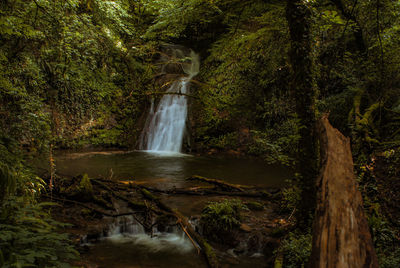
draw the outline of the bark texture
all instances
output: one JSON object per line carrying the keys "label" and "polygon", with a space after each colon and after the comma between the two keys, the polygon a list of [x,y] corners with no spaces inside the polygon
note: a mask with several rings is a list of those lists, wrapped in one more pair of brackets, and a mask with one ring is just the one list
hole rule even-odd
{"label": "bark texture", "polygon": [[317,205],[316,214],[314,220],[312,253],[310,261],[310,267],[317,268],[355,268],[378,267],[377,257],[374,249],[367,221],[364,214],[362,196],[358,189],[358,185],[354,176],[352,156],[350,146],[350,139],[345,137],[336,129],[331,126],[325,114],[318,124],[318,129],[320,136],[321,164],[321,170],[320,175],[317,181]]}

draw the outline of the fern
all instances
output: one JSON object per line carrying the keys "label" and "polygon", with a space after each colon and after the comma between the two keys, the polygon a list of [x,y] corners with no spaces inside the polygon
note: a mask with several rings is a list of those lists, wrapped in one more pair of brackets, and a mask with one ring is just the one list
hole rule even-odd
{"label": "fern", "polygon": [[4,201],[0,218],[0,264],[4,267],[69,267],[68,260],[75,259],[78,255],[75,249],[71,246],[67,235],[56,232],[62,228],[67,227],[68,225],[54,221],[43,207],[51,205],[52,203],[26,204],[23,197],[10,197]]}

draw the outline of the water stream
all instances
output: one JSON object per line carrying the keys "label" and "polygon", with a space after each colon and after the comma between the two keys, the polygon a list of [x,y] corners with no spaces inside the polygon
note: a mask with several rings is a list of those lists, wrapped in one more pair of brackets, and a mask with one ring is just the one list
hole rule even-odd
{"label": "water stream", "polygon": [[[180,154],[159,154],[140,151],[101,151],[97,152],[59,152],[54,156],[58,173],[73,176],[86,173],[91,177],[96,178],[101,177],[116,180],[132,180],[138,183],[163,189],[182,188],[190,187],[198,184],[184,180],[189,176],[196,175],[212,178],[218,178],[232,183],[252,185],[263,187],[273,186],[280,187],[291,175],[291,171],[280,166],[268,165],[265,162],[247,159],[218,158]],[[179,229],[167,230],[163,232],[154,231],[153,235],[145,233],[142,227],[134,221],[118,219],[114,223],[105,237],[98,242],[89,246],[90,250],[83,258],[97,265],[98,268],[163,267],[206,267],[204,260]],[[189,196],[183,195],[181,196],[161,196],[162,200],[171,207],[177,209],[187,217],[200,214],[207,201],[219,201],[221,197]],[[239,265],[232,265],[228,267],[251,267],[262,262],[263,258],[251,258],[245,259],[241,257]]]}
{"label": "water stream", "polygon": [[[185,135],[188,106],[187,96],[191,79],[199,72],[199,57],[192,51],[188,52],[178,48],[174,48],[171,58],[183,73],[173,82],[157,105],[152,101],[150,111],[140,138],[140,151],[123,152],[62,152],[56,155],[57,173],[74,176],[85,173],[92,177],[104,177],[116,180],[133,180],[139,183],[143,183],[163,189],[188,187],[194,185],[184,179],[193,175],[223,179],[232,183],[266,186],[280,186],[291,172],[281,167],[267,165],[263,162],[241,159],[228,159],[190,156],[181,153],[183,141]],[[206,266],[203,260],[189,240],[181,230],[177,228],[160,232],[156,229],[150,234],[145,232],[142,226],[131,217],[123,217],[115,220],[108,232],[98,243],[90,245],[90,252],[83,257],[100,267],[189,267],[193,268]],[[199,215],[207,201],[218,201],[204,197],[193,197],[185,196],[171,197],[163,197],[168,204],[182,212],[185,216]],[[250,259],[247,263],[242,260],[239,265],[230,265],[230,267],[253,267],[263,262],[259,260]],[[168,74],[167,65],[161,70]]]}
{"label": "water stream", "polygon": [[156,109],[154,111],[154,100],[152,100],[150,111],[142,134],[139,148],[143,150],[161,152],[180,152],[182,148],[182,143],[185,133],[188,107],[187,95],[189,92],[190,81],[199,71],[199,58],[197,54],[192,51],[187,55],[180,48],[174,48],[172,58],[180,66],[185,75],[177,80],[173,82],[160,101]]}
{"label": "water stream", "polygon": [[180,229],[172,226],[164,232],[159,232],[155,227],[151,235],[146,233],[144,229],[140,224],[136,222],[132,216],[119,217],[111,226],[107,234],[95,244],[88,244],[90,248],[90,254],[83,256],[100,267],[109,268],[116,267],[120,268],[141,267],[205,267],[204,262],[199,257],[194,247],[190,241]]}

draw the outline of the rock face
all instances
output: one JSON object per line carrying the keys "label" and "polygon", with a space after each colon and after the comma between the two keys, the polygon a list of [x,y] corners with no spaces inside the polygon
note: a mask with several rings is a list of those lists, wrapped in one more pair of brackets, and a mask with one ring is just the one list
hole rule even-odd
{"label": "rock face", "polygon": [[350,139],[345,137],[336,129],[331,126],[326,115],[319,121],[319,126],[322,168],[320,175],[317,181],[317,207],[314,222],[313,244],[310,267],[321,268],[321,267],[332,268],[340,267],[345,268],[378,267],[377,259],[367,222],[364,214],[362,198],[361,194],[358,189],[358,185],[354,176],[352,156],[350,146]]}

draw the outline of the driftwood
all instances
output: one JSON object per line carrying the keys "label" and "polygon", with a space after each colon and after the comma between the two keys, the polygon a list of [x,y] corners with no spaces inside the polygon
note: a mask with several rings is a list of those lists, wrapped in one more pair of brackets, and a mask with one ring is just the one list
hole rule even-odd
{"label": "driftwood", "polygon": [[374,249],[368,225],[364,213],[361,193],[359,192],[357,183],[354,176],[352,156],[350,146],[350,139],[343,136],[338,130],[333,128],[325,115],[319,122],[318,127],[320,135],[321,161],[321,168],[320,176],[317,181],[317,206],[313,229],[313,236],[312,253],[310,261],[310,267],[317,268],[323,267],[330,268],[367,268],[378,267],[377,257]]}
{"label": "driftwood", "polygon": [[[156,203],[159,208],[166,212],[166,215],[172,216],[176,218],[178,223],[182,229],[192,242],[196,241],[199,246],[200,246],[210,268],[215,268],[220,267],[215,253],[213,249],[204,238],[195,231],[189,222],[187,218],[177,211],[172,209],[159,200],[159,198],[153,195],[147,190],[142,188],[141,192],[145,198],[152,201]],[[196,249],[198,247],[195,245]]]}
{"label": "driftwood", "polygon": [[179,188],[164,190],[152,187],[142,186],[136,186],[139,188],[145,189],[151,192],[157,193],[161,193],[171,195],[184,195],[203,196],[207,195],[222,196],[232,196],[243,197],[262,198],[273,199],[275,198],[274,194],[270,193],[266,191],[247,191],[237,192],[225,191],[214,188],[208,188],[198,187],[187,189],[177,189]]}
{"label": "driftwood", "polygon": [[144,210],[148,209],[147,208],[147,207],[144,203],[134,202],[133,201],[118,193],[109,187],[109,186],[97,179],[92,179],[91,181],[97,184],[103,188],[108,191],[114,196],[119,199],[124,201],[127,202],[129,207],[133,209]]}
{"label": "driftwood", "polygon": [[243,189],[245,186],[227,183],[227,182],[217,179],[206,178],[201,176],[200,176],[195,175],[188,178],[187,179],[187,180],[192,181],[199,181],[215,185],[221,188],[222,189],[229,191],[236,191],[243,192]]}

